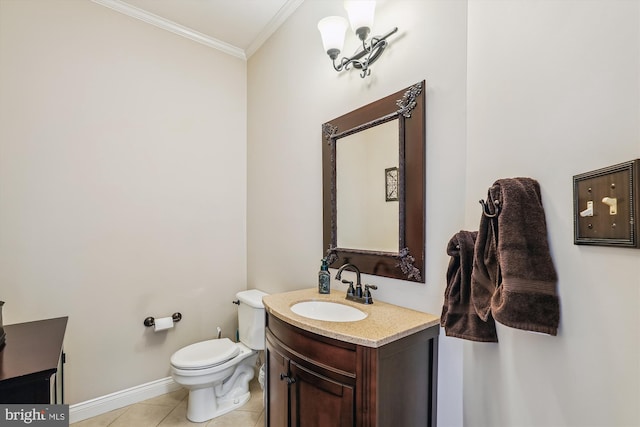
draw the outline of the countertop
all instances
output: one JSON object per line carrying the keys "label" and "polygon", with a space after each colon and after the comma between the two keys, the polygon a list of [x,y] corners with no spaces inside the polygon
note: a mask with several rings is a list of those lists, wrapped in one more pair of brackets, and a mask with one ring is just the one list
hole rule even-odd
{"label": "countertop", "polygon": [[[376,348],[439,324],[440,320],[439,316],[414,310],[375,300],[373,304],[367,305],[346,300],[344,292],[334,291],[330,294],[319,294],[316,288],[300,290],[264,296],[263,303],[268,313],[298,328],[324,336],[355,344]],[[303,301],[328,301],[353,306],[366,313],[367,317],[363,320],[351,322],[335,322],[316,320],[297,315],[290,310],[290,306]]]}

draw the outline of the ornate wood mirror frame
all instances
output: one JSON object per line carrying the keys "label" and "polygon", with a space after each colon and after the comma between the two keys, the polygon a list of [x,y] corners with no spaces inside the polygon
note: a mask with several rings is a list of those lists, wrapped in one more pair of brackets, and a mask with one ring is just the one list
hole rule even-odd
{"label": "ornate wood mirror frame", "polygon": [[[425,109],[425,81],[416,84],[330,121],[322,125],[323,143],[323,246],[329,265],[336,269],[345,263],[353,263],[364,273],[424,283],[425,249]],[[398,160],[397,187],[398,207],[398,252],[379,251],[356,248],[338,247],[337,213],[336,146],[340,139],[394,120],[398,120]]]}

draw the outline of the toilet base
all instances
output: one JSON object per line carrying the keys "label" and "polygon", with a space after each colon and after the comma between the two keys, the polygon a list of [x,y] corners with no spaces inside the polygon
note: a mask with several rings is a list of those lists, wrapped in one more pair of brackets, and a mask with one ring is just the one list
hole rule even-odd
{"label": "toilet base", "polygon": [[189,393],[187,408],[187,418],[192,422],[204,422],[225,414],[234,410],[242,406],[250,400],[250,391],[244,394],[233,398],[216,400],[213,387],[208,388],[190,390]]}
{"label": "toilet base", "polygon": [[249,383],[254,378],[254,370],[253,366],[257,357],[257,353],[252,353],[248,358],[244,360],[237,366],[232,375],[227,378],[223,381],[209,384],[205,387],[189,387],[189,393],[187,407],[187,418],[193,422],[204,422],[232,411],[244,405],[250,398]]}

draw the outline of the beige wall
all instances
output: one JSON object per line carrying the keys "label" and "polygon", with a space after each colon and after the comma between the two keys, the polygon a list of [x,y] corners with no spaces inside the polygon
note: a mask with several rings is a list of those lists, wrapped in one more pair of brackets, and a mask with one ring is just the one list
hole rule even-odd
{"label": "beige wall", "polygon": [[[4,320],[7,324],[59,316],[70,316],[65,343],[67,402],[75,403],[169,376],[169,357],[178,347],[214,335],[219,324],[227,336],[235,336],[236,311],[232,301],[236,292],[246,287],[246,63],[88,1],[72,0],[0,0],[0,299],[5,300]],[[178,310],[185,318],[171,331],[155,334],[141,323],[146,316],[165,317]]]}
{"label": "beige wall", "polygon": [[[382,33],[396,24],[401,29],[367,81],[354,73],[336,74],[323,51],[315,23],[325,15],[344,14],[341,1],[307,1],[248,62],[248,284],[272,292],[315,286],[322,250],[321,123],[421,80],[427,80],[427,260],[425,285],[365,275],[364,281],[379,285],[376,298],[438,314],[441,309],[448,259],[444,249],[449,238],[460,229],[477,229],[480,212],[479,202],[495,179],[520,175],[534,177],[541,183],[552,253],[559,275],[562,316],[558,337],[550,337],[499,327],[500,344],[470,343],[443,337],[440,350],[438,412],[440,426],[628,426],[640,424],[637,403],[640,399],[640,250],[574,246],[572,231],[572,175],[640,157],[639,106],[640,3],[633,1],[470,1],[437,1],[404,1],[382,2],[376,15],[375,32]],[[333,282],[334,291],[343,291],[344,285]]]}
{"label": "beige wall", "polygon": [[[606,1],[518,2],[518,7],[509,7],[506,2],[469,1],[468,142],[467,193],[480,194],[494,176],[535,176],[540,183],[548,223],[550,244],[558,274],[562,313],[558,338],[522,333],[509,328],[499,328],[499,346],[465,345],[464,380],[465,425],[502,426],[640,426],[640,250],[617,248],[577,246],[573,244],[572,176],[584,172],[640,157],[640,84],[640,28],[637,1]],[[473,200],[469,200],[467,225],[472,225],[476,215],[471,208]]]}

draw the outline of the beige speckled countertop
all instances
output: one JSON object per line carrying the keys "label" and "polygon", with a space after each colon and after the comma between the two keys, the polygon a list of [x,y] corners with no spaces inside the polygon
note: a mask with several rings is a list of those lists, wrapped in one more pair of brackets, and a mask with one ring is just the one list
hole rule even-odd
{"label": "beige speckled countertop", "polygon": [[[268,313],[290,324],[313,333],[351,343],[376,348],[438,324],[440,320],[438,316],[382,302],[375,300],[372,306],[346,300],[344,292],[334,290],[330,295],[319,294],[316,288],[312,288],[264,296],[263,303]],[[291,305],[304,301],[331,301],[355,307],[368,314],[364,320],[351,322],[335,322],[316,320],[297,315],[290,310]]]}

